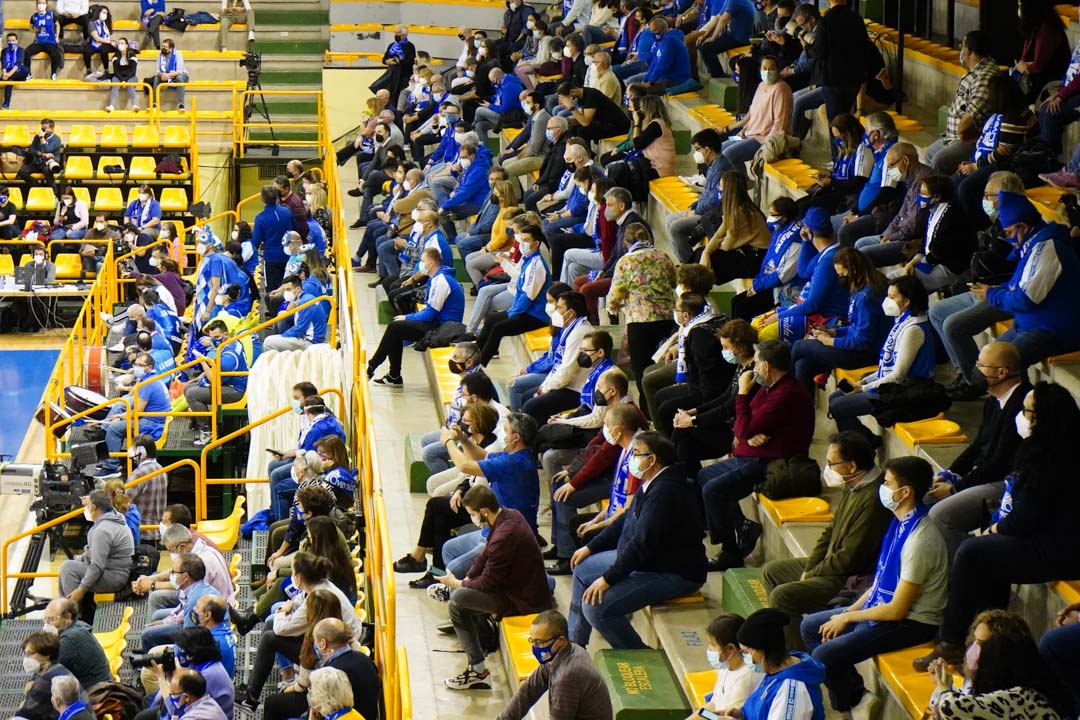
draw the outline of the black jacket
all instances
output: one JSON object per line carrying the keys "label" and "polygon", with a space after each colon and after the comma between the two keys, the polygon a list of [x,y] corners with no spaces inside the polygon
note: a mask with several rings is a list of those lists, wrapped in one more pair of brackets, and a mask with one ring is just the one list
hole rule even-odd
{"label": "black jacket", "polygon": [[535,14],[533,9],[521,0],[519,0],[520,5],[517,10],[506,9],[503,19],[504,35],[503,41],[508,49],[519,50],[524,44],[526,37],[523,33],[527,30],[527,19]]}
{"label": "black jacket", "polygon": [[673,573],[692,581],[704,583],[707,575],[699,491],[695,483],[688,479],[680,466],[667,467],[650,482],[647,492],[644,483],[640,486],[628,508],[619,518],[601,531],[587,546],[593,554],[617,548],[616,560],[602,576],[611,586],[635,571]]}
{"label": "black jacket", "polygon": [[587,71],[587,65],[585,61],[585,53],[581,52],[573,62],[571,72],[570,80],[574,88],[585,87],[585,78]]}
{"label": "black jacket", "polygon": [[818,85],[840,87],[858,87],[866,78],[866,59],[869,41],[864,21],[846,5],[836,5],[823,14],[816,27],[814,47],[817,58],[812,76],[812,82]]}
{"label": "black jacket", "polygon": [[325,666],[339,669],[347,675],[353,691],[354,700],[353,705],[354,709],[362,715],[365,720],[378,720],[380,713],[381,683],[375,666],[370,658],[359,652],[350,649],[331,659]]}
{"label": "black jacket", "polygon": [[981,421],[977,435],[951,465],[949,470],[961,477],[955,486],[956,491],[989,483],[1002,481],[1013,469],[1013,459],[1021,439],[1017,433],[1014,419],[1023,406],[1023,400],[1032,387],[1025,378],[1015,389],[1003,408],[995,397],[989,397],[985,400]]}
{"label": "black jacket", "polygon": [[136,77],[137,71],[137,62],[136,54],[132,52],[126,65],[121,65],[119,55],[114,55],[112,79],[118,81],[131,81]]}
{"label": "black jacket", "polygon": [[686,340],[687,366],[690,387],[700,396],[699,404],[722,396],[730,384],[735,366],[724,360],[720,343],[715,333],[726,320],[724,315],[716,315],[711,321],[702,323],[691,329]]}
{"label": "black jacket", "polygon": [[569,135],[565,132],[555,144],[551,146],[541,166],[536,184],[537,188],[549,193],[554,191],[567,167],[564,157],[565,146]]}
{"label": "black jacket", "polygon": [[[962,207],[955,203],[948,203],[939,221],[931,228],[929,222],[931,214],[930,210],[920,211],[920,222],[926,227],[922,238],[918,238],[915,247],[907,248],[916,252],[907,253],[909,257],[925,248],[929,250],[925,260],[930,264],[943,265],[955,274],[959,275],[969,268],[976,244],[975,232]],[[928,244],[923,243],[927,233],[931,233]]]}
{"label": "black jacket", "polygon": [[616,241],[615,246],[607,262],[602,269],[599,278],[609,278],[613,277],[614,269],[618,261],[626,252],[627,248],[623,240],[626,228],[635,223],[640,223],[649,229],[651,236],[651,227],[640,214],[632,209],[629,214],[621,225],[616,225]]}

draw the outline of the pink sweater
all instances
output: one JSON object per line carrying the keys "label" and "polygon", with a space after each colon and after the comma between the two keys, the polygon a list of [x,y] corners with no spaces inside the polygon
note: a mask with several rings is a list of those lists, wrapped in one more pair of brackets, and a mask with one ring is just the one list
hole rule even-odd
{"label": "pink sweater", "polygon": [[763,83],[759,84],[747,115],[747,121],[741,132],[742,138],[752,138],[761,142],[774,133],[788,128],[793,109],[793,94],[789,85],[783,81],[778,81],[770,85]]}

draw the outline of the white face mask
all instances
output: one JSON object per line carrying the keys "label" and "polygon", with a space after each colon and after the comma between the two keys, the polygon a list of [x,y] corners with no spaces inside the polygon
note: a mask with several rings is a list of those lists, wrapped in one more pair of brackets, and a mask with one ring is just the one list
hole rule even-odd
{"label": "white face mask", "polygon": [[44,265],[45,261],[45,256],[35,255],[34,259],[34,263],[39,266],[40,266]]}
{"label": "white face mask", "polygon": [[559,328],[564,328],[564,319],[561,313],[557,309],[553,309],[553,311],[549,315],[551,319],[552,326]]}
{"label": "white face mask", "polygon": [[534,31],[533,29],[533,37],[538,39],[542,37],[542,33],[539,29],[535,29]]}
{"label": "white face mask", "polygon": [[239,231],[234,229],[231,234],[232,239],[237,240],[239,237]]}
{"label": "white face mask", "polygon": [[700,165],[705,163],[705,159],[703,153],[699,150],[694,150],[692,156],[693,154],[693,159],[696,164]]}
{"label": "white face mask", "polygon": [[545,310],[546,314],[550,317],[555,311],[555,304],[548,302],[545,306]]}
{"label": "white face mask", "polygon": [[882,308],[885,315],[891,317],[899,317],[902,312],[897,302],[893,298],[886,297],[882,303]]}
{"label": "white face mask", "polygon": [[454,138],[455,142],[460,145],[464,142],[465,138],[465,133],[461,132],[454,132]]}
{"label": "white face mask", "polygon": [[602,426],[602,431],[604,439],[608,444],[615,445],[617,444],[617,440],[613,436],[606,424]]}
{"label": "white face mask", "polygon": [[763,83],[769,84],[773,84],[777,79],[777,70],[768,70],[762,69],[760,72],[760,76]]}
{"label": "white face mask", "polygon": [[149,265],[156,268],[160,266],[159,260],[155,257],[151,257],[148,261]]}
{"label": "white face mask", "polygon": [[106,224],[101,222],[97,223],[95,223],[95,229],[100,232],[105,230],[106,228]]}
{"label": "white face mask", "polygon": [[209,243],[197,243],[197,251],[199,255],[204,255],[208,253],[210,248]]}
{"label": "white face mask", "polygon": [[1022,411],[1015,416],[1015,423],[1018,435],[1023,439],[1027,439],[1031,437],[1033,427],[1031,422],[1025,413]]}
{"label": "white face mask", "polygon": [[894,497],[894,491],[882,484],[879,488],[879,497],[880,501],[885,508],[893,512],[900,504]]}
{"label": "white face mask", "polygon": [[983,211],[992,222],[996,221],[998,217],[998,212],[996,207],[992,201],[984,197],[981,202],[982,208]]}
{"label": "white face mask", "polygon": [[171,552],[169,553],[170,559],[173,563],[177,562],[180,558],[180,553],[175,552]]}
{"label": "white face mask", "polygon": [[40,670],[40,663],[36,660],[28,656],[23,656],[23,668],[26,673],[31,674],[37,674]]}
{"label": "white face mask", "polygon": [[410,214],[410,216],[414,222],[418,222],[419,218],[420,211],[417,209],[413,209]]}
{"label": "white face mask", "polygon": [[631,474],[640,479],[642,478],[642,475],[650,470],[655,462],[651,455],[647,457],[634,456],[629,459],[629,469]]}
{"label": "white face mask", "polygon": [[73,202],[73,198],[62,198],[62,202],[64,206],[71,206]]}
{"label": "white face mask", "polygon": [[570,48],[564,46],[563,51],[563,56],[567,58],[570,58],[572,54]]}
{"label": "white face mask", "polygon": [[145,193],[139,193],[138,198],[140,203],[145,203],[149,200],[149,195]]}
{"label": "white face mask", "polygon": [[284,291],[283,296],[284,300],[288,303],[293,303],[296,299],[296,295],[294,291],[288,290],[289,291]]}
{"label": "white face mask", "polygon": [[55,636],[59,634],[59,629],[53,625],[47,622],[43,623],[43,631]]}
{"label": "white face mask", "polygon": [[827,463],[822,474],[822,479],[827,487],[839,487],[844,485],[844,479],[842,475],[830,466]]}
{"label": "white face mask", "polygon": [[903,173],[898,166],[893,166],[888,168],[886,175],[886,179],[892,186],[896,186],[903,181],[904,177]]}
{"label": "white face mask", "polygon": [[105,22],[108,18],[108,13],[106,12],[103,12],[99,13],[99,19],[100,21]]}

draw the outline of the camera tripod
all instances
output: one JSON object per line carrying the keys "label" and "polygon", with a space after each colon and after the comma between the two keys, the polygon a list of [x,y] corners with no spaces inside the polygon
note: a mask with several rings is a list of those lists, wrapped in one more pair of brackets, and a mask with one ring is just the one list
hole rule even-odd
{"label": "camera tripod", "polygon": [[[246,124],[256,112],[267,121],[272,141],[271,154],[276,157],[279,153],[276,136],[261,84],[259,71],[249,69],[245,92],[250,93],[246,95],[243,113],[243,119]],[[259,147],[261,146],[249,143],[248,147]]]}

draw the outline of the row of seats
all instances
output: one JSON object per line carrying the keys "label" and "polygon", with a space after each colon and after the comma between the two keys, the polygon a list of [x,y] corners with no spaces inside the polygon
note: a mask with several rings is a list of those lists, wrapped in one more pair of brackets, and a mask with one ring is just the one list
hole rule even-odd
{"label": "row of seats", "polygon": [[158,160],[152,156],[134,156],[127,162],[121,155],[99,155],[95,171],[93,159],[86,155],[68,155],[65,160],[63,175],[66,180],[91,181],[114,181],[126,178],[131,181],[150,181],[159,180],[180,181],[190,179],[190,171],[186,157],[180,157],[181,173],[161,173],[156,170]]}
{"label": "row of seats", "polygon": [[[77,199],[83,201],[93,212],[112,213],[122,212],[138,196],[138,188],[130,188],[126,202],[119,187],[97,187],[91,200],[90,188],[74,187],[73,191]],[[20,211],[40,213],[50,213],[56,210],[58,202],[55,192],[51,187],[37,186],[29,188],[24,202],[22,188],[15,186],[8,188],[10,202]],[[189,202],[187,190],[181,187],[160,188],[158,199],[164,213],[181,213],[187,210]]]}
{"label": "row of seats", "polygon": [[[161,133],[151,125],[140,125],[130,129],[126,125],[110,124],[103,125],[99,133],[95,126],[84,124],[74,124],[65,132],[57,128],[56,132],[61,136],[67,149],[151,149],[155,148],[186,149],[191,146],[191,133],[189,125],[174,125],[166,126]],[[28,147],[35,133],[25,124],[6,124],[0,139],[0,147]]]}
{"label": "row of seats", "polygon": [[[112,27],[113,34],[118,34],[122,32],[137,32],[146,30],[137,19],[114,19]],[[31,31],[29,18],[5,18],[4,29],[8,31]],[[190,26],[187,30],[196,30],[200,29],[211,30],[216,33],[220,27],[216,24],[209,25]],[[246,30],[246,24],[233,24],[229,30],[237,32]],[[171,29],[163,25],[162,30]]]}

